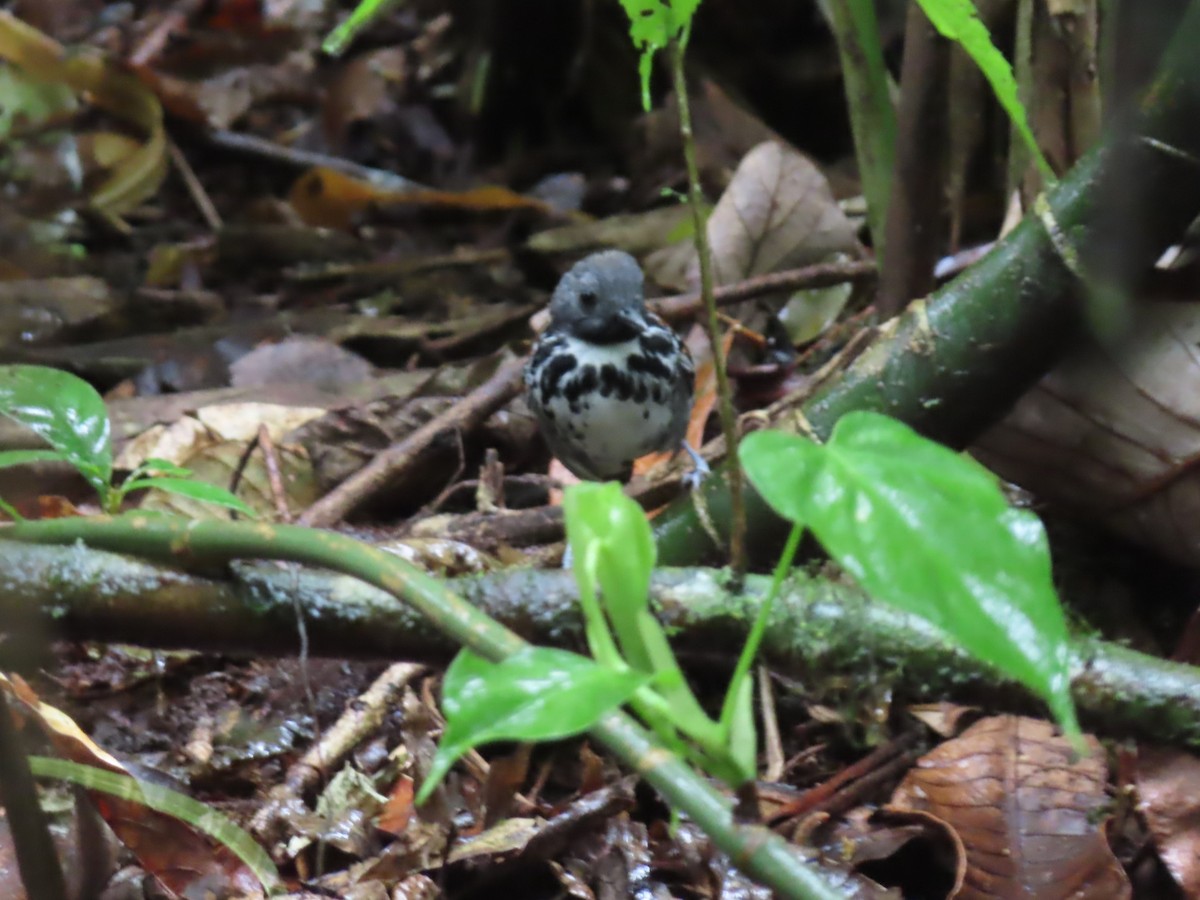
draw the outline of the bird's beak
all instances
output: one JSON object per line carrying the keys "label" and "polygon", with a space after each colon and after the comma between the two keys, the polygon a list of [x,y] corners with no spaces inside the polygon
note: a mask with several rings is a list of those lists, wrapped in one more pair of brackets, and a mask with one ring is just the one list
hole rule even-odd
{"label": "bird's beak", "polygon": [[578,335],[589,342],[602,345],[622,343],[637,337],[642,328],[642,322],[635,316],[624,310],[612,316],[591,316],[580,320],[576,328]]}

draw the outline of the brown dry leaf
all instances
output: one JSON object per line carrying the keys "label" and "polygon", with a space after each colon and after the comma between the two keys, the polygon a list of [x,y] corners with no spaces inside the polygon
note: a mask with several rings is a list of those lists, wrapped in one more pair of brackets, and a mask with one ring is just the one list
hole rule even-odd
{"label": "brown dry leaf", "polygon": [[964,719],[978,715],[980,711],[978,707],[967,706],[944,701],[935,703],[910,705],[907,709],[908,713],[918,719],[929,728],[942,737],[949,738],[963,730]]}
{"label": "brown dry leaf", "polygon": [[973,451],[986,466],[1039,496],[1100,522],[1119,534],[1186,565],[1200,564],[1200,473],[1194,463],[1200,456],[1200,361],[1195,348],[1200,342],[1200,304],[1158,302],[1140,304],[1131,332],[1113,349],[1094,348],[1077,354],[1056,368],[1018,402],[1009,415],[983,436]]}
{"label": "brown dry leaf", "polygon": [[1046,721],[1012,716],[986,718],[922,758],[893,795],[892,804],[896,809],[925,811],[945,821],[962,842],[967,861],[963,887],[955,896],[972,900],[1036,897],[1040,900],[1119,900],[1130,897],[1130,884],[1112,852],[1096,816],[1108,802],[1106,791],[1107,773],[1103,750],[1095,739],[1087,736],[1089,755],[1075,760],[1069,743]]}
{"label": "brown dry leaf", "polygon": [[781,143],[767,142],[757,146],[744,157],[708,222],[708,237],[712,248],[714,272],[718,284],[729,284],[752,276],[812,264],[839,252],[858,253],[858,244],[854,228],[836,202],[823,174],[808,158]]}
{"label": "brown dry leaf", "polygon": [[1153,748],[1142,746],[1138,752],[1136,781],[1139,799],[1138,808],[1145,818],[1162,861],[1187,897],[1200,897],[1200,757],[1169,748]]}
{"label": "brown dry leaf", "polygon": [[[176,818],[125,799],[95,791],[88,792],[102,818],[148,872],[177,894],[186,894],[198,886],[217,893],[223,890],[233,895],[261,896],[259,880],[228,849]],[[74,762],[125,775],[130,774],[115,758],[98,746],[65,713],[41,701],[24,682],[0,674],[0,688],[12,700],[14,708],[38,723],[59,755]]]}
{"label": "brown dry leaf", "polygon": [[459,192],[428,190],[399,191],[375,185],[328,168],[318,167],[304,174],[293,184],[288,196],[289,202],[306,225],[343,229],[350,227],[368,209],[399,206],[428,207],[476,212],[489,212],[526,209],[553,216],[553,209],[542,201],[523,196],[501,186],[486,186]]}
{"label": "brown dry leaf", "polygon": [[113,166],[110,173],[90,194],[89,205],[96,212],[114,223],[156,193],[166,174],[168,159],[161,104],[152,92],[135,78],[117,70],[115,66],[94,53],[69,51],[57,42],[6,12],[0,12],[0,56],[42,80],[60,82],[85,95],[93,105],[130,124],[145,138]]}
{"label": "brown dry leaf", "polygon": [[[823,261],[839,255],[862,256],[854,226],[839,207],[824,175],[808,158],[786,145],[774,141],[759,144],[745,156],[708,220],[707,228],[716,285],[728,285],[750,277]],[[818,335],[834,321],[851,294],[850,286],[841,285],[831,288],[796,293],[795,300],[780,317],[794,343],[806,341]],[[646,258],[646,272],[657,282],[681,291],[698,287],[698,261],[690,241],[665,247]],[[787,299],[787,295],[744,302],[732,308],[730,313],[754,331],[763,331],[765,324],[761,317],[754,317],[755,310],[770,309],[778,312]]]}
{"label": "brown dry leaf", "polygon": [[70,277],[32,278],[0,282],[0,346],[32,346],[77,340],[113,329],[124,308],[121,298],[107,282],[94,276],[74,276]]}
{"label": "brown dry leaf", "polygon": [[336,152],[344,152],[347,134],[354,123],[365,122],[393,113],[398,97],[404,96],[404,85],[409,64],[408,51],[403,47],[387,46],[363,54],[348,61],[330,83],[321,106],[322,134]]}

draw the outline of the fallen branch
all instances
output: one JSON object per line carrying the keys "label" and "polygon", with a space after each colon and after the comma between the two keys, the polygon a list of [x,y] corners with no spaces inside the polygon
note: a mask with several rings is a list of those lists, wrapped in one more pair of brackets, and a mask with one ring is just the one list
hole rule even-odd
{"label": "fallen branch", "polygon": [[[299,652],[295,615],[297,605],[304,610],[311,655],[446,663],[458,645],[408,605],[401,605],[381,590],[331,573],[256,563],[238,563],[227,578],[211,578],[80,546],[21,545],[0,540],[0,557],[6,561],[0,618],[22,647],[53,638],[84,639],[229,653],[293,655]],[[863,686],[865,671],[873,672],[872,690],[890,690],[898,703],[951,698],[1028,709],[1031,703],[1028,693],[945,643],[927,623],[870,599],[854,587],[795,573],[777,601],[763,647],[764,661],[772,668],[805,683],[814,702],[836,703],[834,684]],[[1072,693],[1084,719],[1103,733],[1200,747],[1200,668],[1166,661],[1090,637],[1079,637],[1072,642]],[[744,638],[770,579],[748,575],[743,592],[730,594],[719,572],[703,569],[660,570],[651,585],[657,613],[682,656],[727,657]],[[452,580],[448,585],[476,608],[531,642],[579,650],[585,646],[573,577],[564,571],[520,571]]]}

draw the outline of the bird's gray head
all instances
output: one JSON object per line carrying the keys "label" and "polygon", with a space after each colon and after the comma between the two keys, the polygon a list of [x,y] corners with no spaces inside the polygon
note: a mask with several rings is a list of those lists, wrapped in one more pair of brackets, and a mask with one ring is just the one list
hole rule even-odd
{"label": "bird's gray head", "polygon": [[636,337],[643,326],[644,304],[644,276],[635,258],[624,251],[608,250],[590,255],[577,263],[562,277],[553,294],[550,306],[552,324],[590,342],[601,344],[619,343]]}

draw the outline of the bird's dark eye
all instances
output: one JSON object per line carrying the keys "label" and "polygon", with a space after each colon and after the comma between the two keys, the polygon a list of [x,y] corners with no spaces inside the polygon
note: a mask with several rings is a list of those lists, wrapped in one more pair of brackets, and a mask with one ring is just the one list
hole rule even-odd
{"label": "bird's dark eye", "polygon": [[585,309],[589,309],[595,306],[598,298],[596,293],[591,291],[580,293],[580,304]]}

